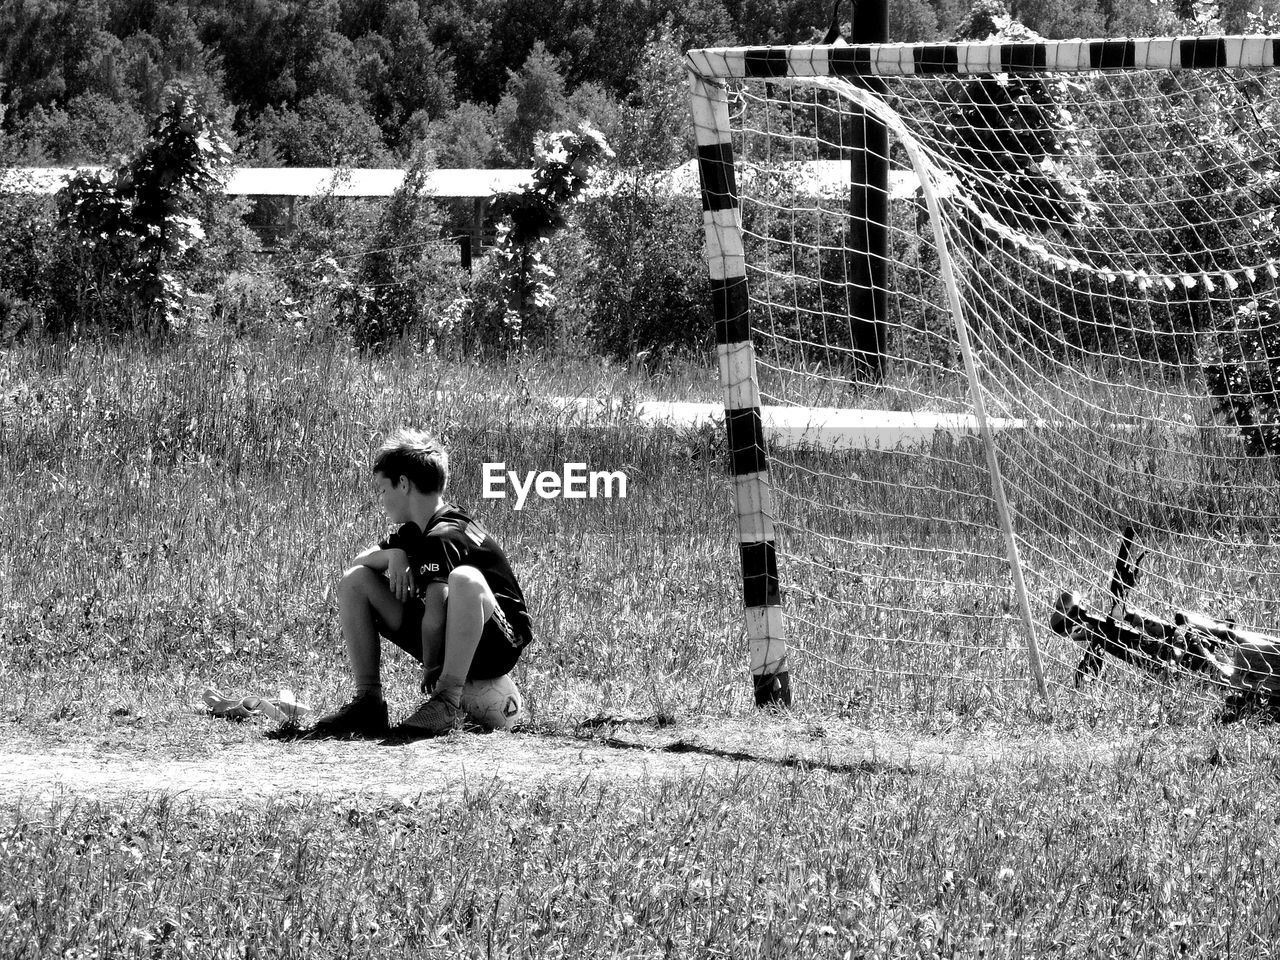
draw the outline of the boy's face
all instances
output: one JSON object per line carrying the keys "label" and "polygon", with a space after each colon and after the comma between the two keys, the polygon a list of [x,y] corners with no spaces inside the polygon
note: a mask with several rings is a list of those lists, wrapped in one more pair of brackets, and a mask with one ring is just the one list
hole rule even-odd
{"label": "boy's face", "polygon": [[410,497],[411,485],[407,477],[400,477],[398,483],[393,483],[391,479],[380,473],[374,473],[375,490],[379,496],[384,511],[391,522],[401,524],[408,522],[410,518]]}

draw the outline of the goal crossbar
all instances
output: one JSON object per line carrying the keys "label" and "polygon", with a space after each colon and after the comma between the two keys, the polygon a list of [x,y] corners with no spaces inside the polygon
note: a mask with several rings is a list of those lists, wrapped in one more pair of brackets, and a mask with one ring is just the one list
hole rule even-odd
{"label": "goal crossbar", "polygon": [[1103,70],[1162,70],[1271,67],[1280,64],[1280,37],[1239,35],[1216,37],[1174,37],[1139,39],[1102,39],[1019,42],[987,41],[941,44],[804,45],[691,49],[686,55],[686,67],[694,75],[710,79],[776,79],[809,77],[922,76],[1012,73],[1079,73]]}

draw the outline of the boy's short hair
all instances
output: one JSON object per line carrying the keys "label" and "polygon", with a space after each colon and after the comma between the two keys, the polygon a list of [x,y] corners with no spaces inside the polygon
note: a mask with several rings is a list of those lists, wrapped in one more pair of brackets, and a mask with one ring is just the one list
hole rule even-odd
{"label": "boy's short hair", "polygon": [[400,429],[389,435],[376,453],[373,463],[373,471],[387,477],[393,484],[397,484],[401,477],[406,477],[423,494],[443,493],[447,484],[449,472],[447,453],[440,441],[430,434],[422,430]]}

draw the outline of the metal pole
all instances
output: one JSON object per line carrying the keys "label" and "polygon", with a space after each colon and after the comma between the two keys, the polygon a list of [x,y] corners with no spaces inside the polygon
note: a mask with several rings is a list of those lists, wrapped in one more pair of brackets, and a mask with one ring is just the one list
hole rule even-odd
{"label": "metal pole", "polygon": [[[847,237],[848,303],[854,353],[860,374],[870,379],[879,379],[885,371],[888,271],[888,222],[889,140],[887,127],[868,112],[856,108],[850,122],[850,229]],[[888,0],[860,0],[855,6],[850,42],[854,44],[883,43],[888,41]],[[885,83],[880,77],[869,76],[851,81],[876,95],[885,93]]]}
{"label": "metal pole", "polygon": [[952,265],[952,260],[939,205],[928,165],[916,145],[908,139],[905,144],[920,182],[932,224],[939,261],[940,273],[954,320],[958,341],[971,391],[975,414],[989,469],[993,496],[1010,566],[1016,597],[1023,622],[1028,659],[1037,692],[1045,702],[1049,700],[1030,602],[1023,575],[1017,543],[992,433],[986,411],[976,362],[968,335],[968,327]]}

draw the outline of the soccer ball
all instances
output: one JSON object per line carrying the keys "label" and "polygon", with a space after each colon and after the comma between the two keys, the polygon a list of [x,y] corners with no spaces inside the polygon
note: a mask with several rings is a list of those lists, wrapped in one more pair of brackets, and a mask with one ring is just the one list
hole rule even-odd
{"label": "soccer ball", "polygon": [[461,705],[464,711],[472,721],[490,730],[506,730],[511,728],[520,717],[522,709],[522,698],[516,685],[508,674],[496,678],[468,682],[463,689]]}

